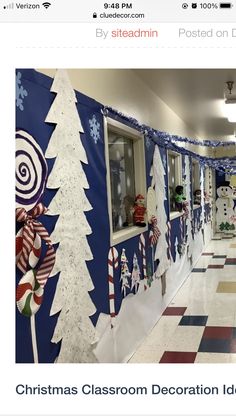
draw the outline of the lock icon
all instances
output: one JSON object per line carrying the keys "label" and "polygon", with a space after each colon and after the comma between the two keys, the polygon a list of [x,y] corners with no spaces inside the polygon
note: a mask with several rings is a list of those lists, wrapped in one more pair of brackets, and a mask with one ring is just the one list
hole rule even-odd
{"label": "lock icon", "polygon": [[93,14],[93,18],[97,18],[97,13],[95,11]]}

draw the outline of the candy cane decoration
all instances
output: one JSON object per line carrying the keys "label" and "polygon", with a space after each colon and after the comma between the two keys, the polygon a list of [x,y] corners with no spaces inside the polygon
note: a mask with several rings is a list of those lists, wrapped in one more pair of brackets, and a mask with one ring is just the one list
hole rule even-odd
{"label": "candy cane decoration", "polygon": [[110,312],[111,324],[111,328],[115,327],[114,326],[114,318],[116,317],[115,308],[115,300],[114,279],[114,269],[118,269],[118,252],[115,247],[111,247],[109,251],[108,256],[108,274],[109,294],[109,304]]}
{"label": "candy cane decoration", "polygon": [[156,216],[153,215],[151,218],[150,222],[151,224],[151,234],[152,232],[150,239],[150,245],[153,246],[157,243],[159,236],[160,238],[161,233],[157,225],[157,220]]}
{"label": "candy cane decoration", "polygon": [[141,234],[139,240],[139,250],[142,256],[143,265],[144,283],[144,290],[148,289],[147,288],[147,281],[148,277],[147,276],[146,259],[145,242],[145,238],[144,234]]}
{"label": "candy cane decoration", "polygon": [[152,269],[154,275],[154,246],[156,245],[161,233],[157,225],[157,220],[156,216],[153,215],[150,220],[151,228],[149,238],[150,243],[152,250]]}
{"label": "candy cane decoration", "polygon": [[172,260],[171,247],[171,225],[170,221],[167,222],[168,234],[167,232],[168,236],[168,255],[170,260]]}

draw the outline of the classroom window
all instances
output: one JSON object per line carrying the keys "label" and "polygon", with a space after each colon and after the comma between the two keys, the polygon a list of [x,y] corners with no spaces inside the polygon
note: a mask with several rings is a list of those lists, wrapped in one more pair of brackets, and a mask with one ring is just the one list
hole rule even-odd
{"label": "classroom window", "polygon": [[111,236],[111,245],[116,244],[138,234],[142,231],[146,231],[146,227],[136,227],[133,223],[133,216],[132,212],[136,195],[141,194],[144,198],[146,207],[146,172],[145,167],[144,144],[143,136],[136,130],[109,118],[105,118],[106,140],[106,152],[108,201]]}
{"label": "classroom window", "polygon": [[178,153],[172,151],[168,151],[168,174],[169,196],[169,200],[170,212],[174,212],[176,211],[175,200],[175,190],[178,185],[182,185],[182,162],[181,158],[182,156]]}

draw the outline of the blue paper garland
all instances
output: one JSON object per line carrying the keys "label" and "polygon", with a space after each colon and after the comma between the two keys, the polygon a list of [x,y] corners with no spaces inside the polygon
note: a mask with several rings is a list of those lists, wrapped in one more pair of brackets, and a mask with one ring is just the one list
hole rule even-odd
{"label": "blue paper garland", "polygon": [[152,128],[144,124],[140,124],[136,119],[128,116],[106,105],[103,109],[103,114],[112,118],[126,123],[133,128],[144,134],[145,140],[148,141],[152,140],[156,144],[178,152],[183,153],[193,158],[198,160],[201,165],[208,166],[220,171],[225,171],[225,169],[230,169],[232,175],[236,173],[236,155],[229,159],[228,157],[218,158],[205,157],[191,151],[187,150],[187,149],[176,144],[178,142],[195,145],[215,148],[218,147],[223,147],[232,146],[236,145],[236,141],[229,142],[209,140],[204,140],[201,142],[198,140],[192,139],[185,137],[181,137],[177,135],[172,135],[165,132],[159,131]]}

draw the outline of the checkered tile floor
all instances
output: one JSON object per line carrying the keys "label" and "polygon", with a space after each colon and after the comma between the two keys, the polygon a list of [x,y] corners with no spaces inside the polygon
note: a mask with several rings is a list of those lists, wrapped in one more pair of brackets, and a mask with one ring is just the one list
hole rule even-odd
{"label": "checkered tile floor", "polygon": [[129,362],[138,363],[144,362],[159,363],[236,363],[236,246],[236,238],[228,240],[212,241],[208,247],[208,252],[204,252],[192,272],[158,322],[148,337]]}

